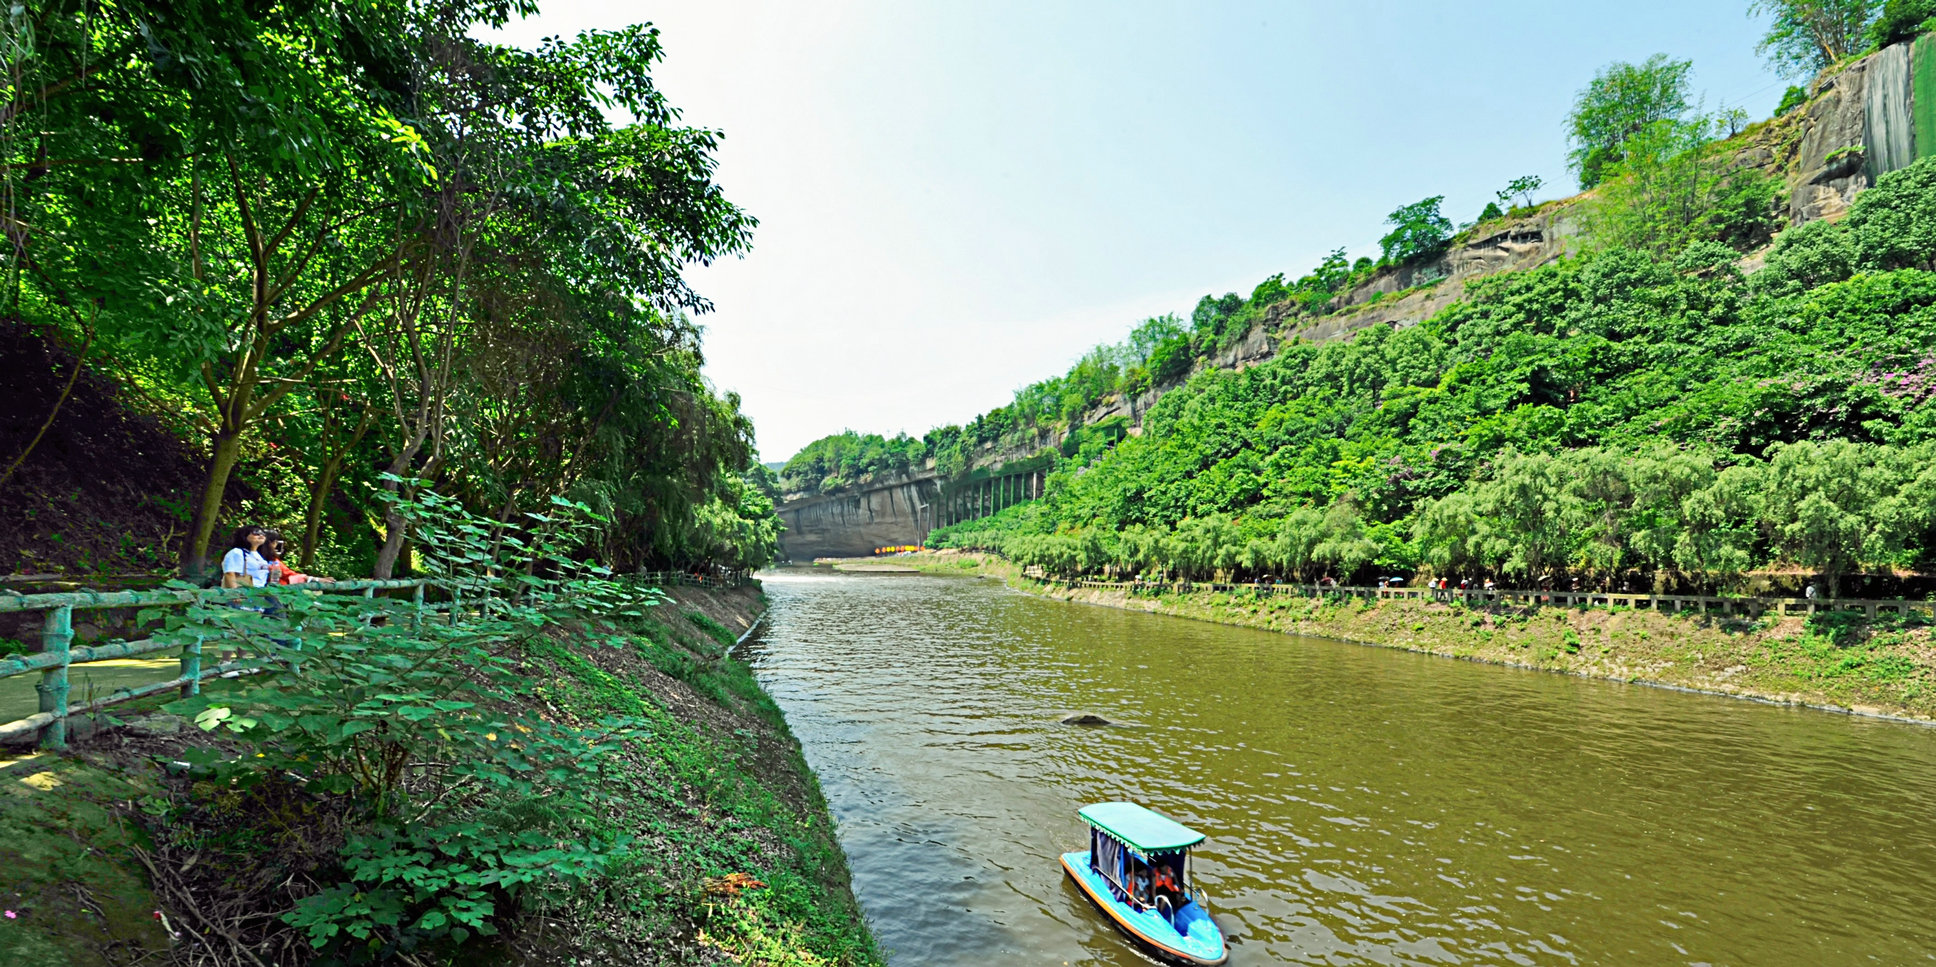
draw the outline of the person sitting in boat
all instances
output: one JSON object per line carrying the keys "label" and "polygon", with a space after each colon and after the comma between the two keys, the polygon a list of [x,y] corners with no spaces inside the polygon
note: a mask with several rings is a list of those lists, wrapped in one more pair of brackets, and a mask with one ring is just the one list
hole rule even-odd
{"label": "person sitting in boat", "polygon": [[1154,897],[1154,904],[1166,919],[1174,920],[1175,912],[1182,904],[1182,892],[1175,875],[1168,862],[1156,866],[1151,884]]}
{"label": "person sitting in boat", "polygon": [[1133,901],[1138,905],[1147,906],[1152,902],[1151,891],[1151,880],[1149,868],[1143,864],[1136,862],[1132,880],[1133,886]]}

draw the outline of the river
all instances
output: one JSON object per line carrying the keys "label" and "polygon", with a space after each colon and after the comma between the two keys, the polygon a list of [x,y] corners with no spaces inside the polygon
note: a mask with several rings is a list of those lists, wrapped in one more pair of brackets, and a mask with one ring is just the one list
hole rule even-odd
{"label": "river", "polygon": [[[1063,878],[1055,856],[1085,843],[1077,808],[1092,801],[1137,800],[1209,835],[1195,867],[1232,942],[1230,964],[1903,964],[1936,961],[1936,728],[1455,661],[1411,653],[1031,598],[986,580],[793,568],[763,575],[772,610],[744,654],[785,712],[833,808],[861,904],[896,967],[963,964],[1137,964],[1145,961]],[[1060,725],[1069,711],[1092,711],[1123,724],[1104,728]]]}

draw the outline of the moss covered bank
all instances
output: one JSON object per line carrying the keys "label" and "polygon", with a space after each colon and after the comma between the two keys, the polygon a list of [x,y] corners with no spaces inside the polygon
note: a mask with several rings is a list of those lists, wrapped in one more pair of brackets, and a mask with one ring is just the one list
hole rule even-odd
{"label": "moss covered bank", "polygon": [[1000,578],[1019,589],[1045,597],[1422,652],[1454,658],[1850,712],[1936,722],[1936,631],[1921,617],[1865,619],[1851,614],[1762,619],[1601,608],[1472,607],[1413,600],[1324,600],[1287,596],[1261,596],[1248,591],[1136,593],[1047,583],[1024,578],[1017,567],[992,555],[943,552],[894,558],[894,562],[933,573],[976,574]]}
{"label": "moss covered bank", "polygon": [[[647,619],[631,621],[617,641],[560,633],[533,650],[529,703],[548,718],[569,723],[620,713],[650,722],[649,735],[627,742],[602,816],[633,839],[624,858],[589,883],[565,890],[526,890],[504,932],[450,949],[407,951],[395,958],[405,963],[869,965],[881,959],[850,892],[847,869],[823,798],[778,708],[729,650],[764,609],[757,588],[724,590],[681,589]],[[328,817],[296,796],[240,794],[177,776],[162,766],[216,740],[151,708],[124,708],[65,755],[11,753],[0,757],[0,871],[0,965],[219,964],[226,934],[259,952],[263,963],[295,963],[310,957],[290,940],[272,901],[321,878],[312,864],[335,849]],[[156,823],[163,817],[196,816],[192,827]]]}

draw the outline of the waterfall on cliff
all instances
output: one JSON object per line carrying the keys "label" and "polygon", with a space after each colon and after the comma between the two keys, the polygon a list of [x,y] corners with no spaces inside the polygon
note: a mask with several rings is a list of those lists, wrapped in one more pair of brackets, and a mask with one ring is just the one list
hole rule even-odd
{"label": "waterfall on cliff", "polygon": [[1895,44],[1873,56],[1867,68],[1867,81],[1864,92],[1865,140],[1866,159],[1871,182],[1879,176],[1906,166],[1915,159],[1915,124],[1912,112],[1911,63],[1911,44]]}

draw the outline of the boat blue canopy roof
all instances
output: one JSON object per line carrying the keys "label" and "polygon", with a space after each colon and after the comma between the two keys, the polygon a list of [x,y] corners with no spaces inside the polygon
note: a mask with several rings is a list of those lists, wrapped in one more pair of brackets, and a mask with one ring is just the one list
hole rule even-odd
{"label": "boat blue canopy roof", "polygon": [[1205,836],[1138,804],[1126,802],[1109,802],[1084,807],[1078,812],[1087,822],[1104,830],[1130,846],[1146,853],[1185,849],[1203,841]]}

